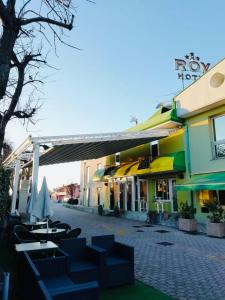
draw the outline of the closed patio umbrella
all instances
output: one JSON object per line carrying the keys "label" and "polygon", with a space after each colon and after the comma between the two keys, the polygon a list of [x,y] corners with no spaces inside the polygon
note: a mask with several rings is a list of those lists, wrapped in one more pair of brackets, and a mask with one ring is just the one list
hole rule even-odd
{"label": "closed patio umbrella", "polygon": [[50,196],[49,195],[46,179],[44,176],[41,188],[33,207],[32,212],[31,210],[31,215],[36,217],[39,219],[49,218],[49,217],[53,215],[52,205]]}
{"label": "closed patio umbrella", "polygon": [[28,199],[27,208],[27,212],[30,216],[30,221],[34,221],[34,217],[32,216],[32,212],[37,199],[36,200],[37,196],[36,196],[37,194],[37,189],[33,191],[32,192]]}

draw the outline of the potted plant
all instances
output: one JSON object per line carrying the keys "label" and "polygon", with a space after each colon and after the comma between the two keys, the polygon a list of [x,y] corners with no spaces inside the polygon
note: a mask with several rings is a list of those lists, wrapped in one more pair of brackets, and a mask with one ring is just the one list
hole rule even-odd
{"label": "potted plant", "polygon": [[213,199],[213,200],[204,201],[204,204],[207,209],[208,209],[209,213],[208,217],[209,221],[207,225],[207,235],[217,237],[224,237],[225,235],[225,223],[223,222],[224,220],[224,210],[217,199]]}
{"label": "potted plant", "polygon": [[118,207],[118,206],[117,204],[114,208],[114,216],[116,217],[120,217],[123,213],[124,215],[124,210]]}
{"label": "potted plant", "polygon": [[186,202],[182,203],[181,202],[179,209],[179,217],[178,224],[179,230],[185,231],[188,232],[196,232],[197,230],[197,223],[194,217],[195,213],[196,213],[196,209],[194,208]]}
{"label": "potted plant", "polygon": [[156,224],[157,222],[157,212],[152,210],[148,210],[147,215],[146,223],[149,224]]}
{"label": "potted plant", "polygon": [[102,216],[104,212],[103,205],[98,205],[98,215]]}

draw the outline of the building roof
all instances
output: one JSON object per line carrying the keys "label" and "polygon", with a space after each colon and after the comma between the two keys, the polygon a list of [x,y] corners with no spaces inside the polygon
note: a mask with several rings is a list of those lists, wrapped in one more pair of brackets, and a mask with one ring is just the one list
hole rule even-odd
{"label": "building roof", "polygon": [[182,119],[177,117],[177,114],[176,109],[174,104],[173,104],[171,109],[167,109],[169,108],[163,106],[163,105],[150,117],[145,121],[129,129],[128,131],[142,131],[147,130],[153,128],[174,128],[178,126],[176,125],[182,124]]}
{"label": "building roof", "polygon": [[29,136],[20,147],[19,147],[9,155],[3,163],[5,167],[13,167],[14,163],[17,159],[21,159],[23,162],[23,166],[29,167],[32,163],[33,155],[33,145],[40,145],[44,149],[40,154],[39,163],[41,166],[53,164],[62,163],[92,159],[94,159],[102,157],[147,143],[151,141],[158,140],[169,135],[171,130],[159,130],[148,130],[140,132],[135,132],[131,131],[127,132],[107,133],[97,134],[77,135],[65,136],[37,137],[33,137]]}

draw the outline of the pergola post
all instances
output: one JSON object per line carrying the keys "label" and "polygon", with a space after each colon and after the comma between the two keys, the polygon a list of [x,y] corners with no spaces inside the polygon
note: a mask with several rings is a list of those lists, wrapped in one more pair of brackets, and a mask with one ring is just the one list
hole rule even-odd
{"label": "pergola post", "polygon": [[131,207],[131,211],[135,211],[135,204],[136,194],[135,185],[136,183],[133,176],[132,179],[132,198]]}
{"label": "pergola post", "polygon": [[[34,204],[37,198],[37,193],[38,177],[39,165],[40,145],[38,144],[34,144],[33,157],[33,161],[32,178],[31,194],[30,201],[31,201],[30,206],[30,211],[31,211]],[[30,218],[32,222],[32,215]]]}
{"label": "pergola post", "polygon": [[15,214],[16,208],[16,203],[18,192],[19,177],[20,169],[20,159],[16,159],[15,167],[15,171],[13,185],[12,204],[11,202],[11,214]]}

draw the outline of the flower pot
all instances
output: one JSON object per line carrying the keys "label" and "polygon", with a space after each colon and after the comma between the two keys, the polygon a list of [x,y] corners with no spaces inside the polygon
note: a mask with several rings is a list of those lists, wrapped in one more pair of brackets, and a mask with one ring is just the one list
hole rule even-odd
{"label": "flower pot", "polygon": [[224,237],[225,235],[225,223],[213,223],[209,222],[207,225],[207,235],[209,236],[220,237]]}
{"label": "flower pot", "polygon": [[197,223],[195,219],[187,219],[179,218],[178,224],[179,230],[185,231],[188,232],[196,232],[197,230]]}

